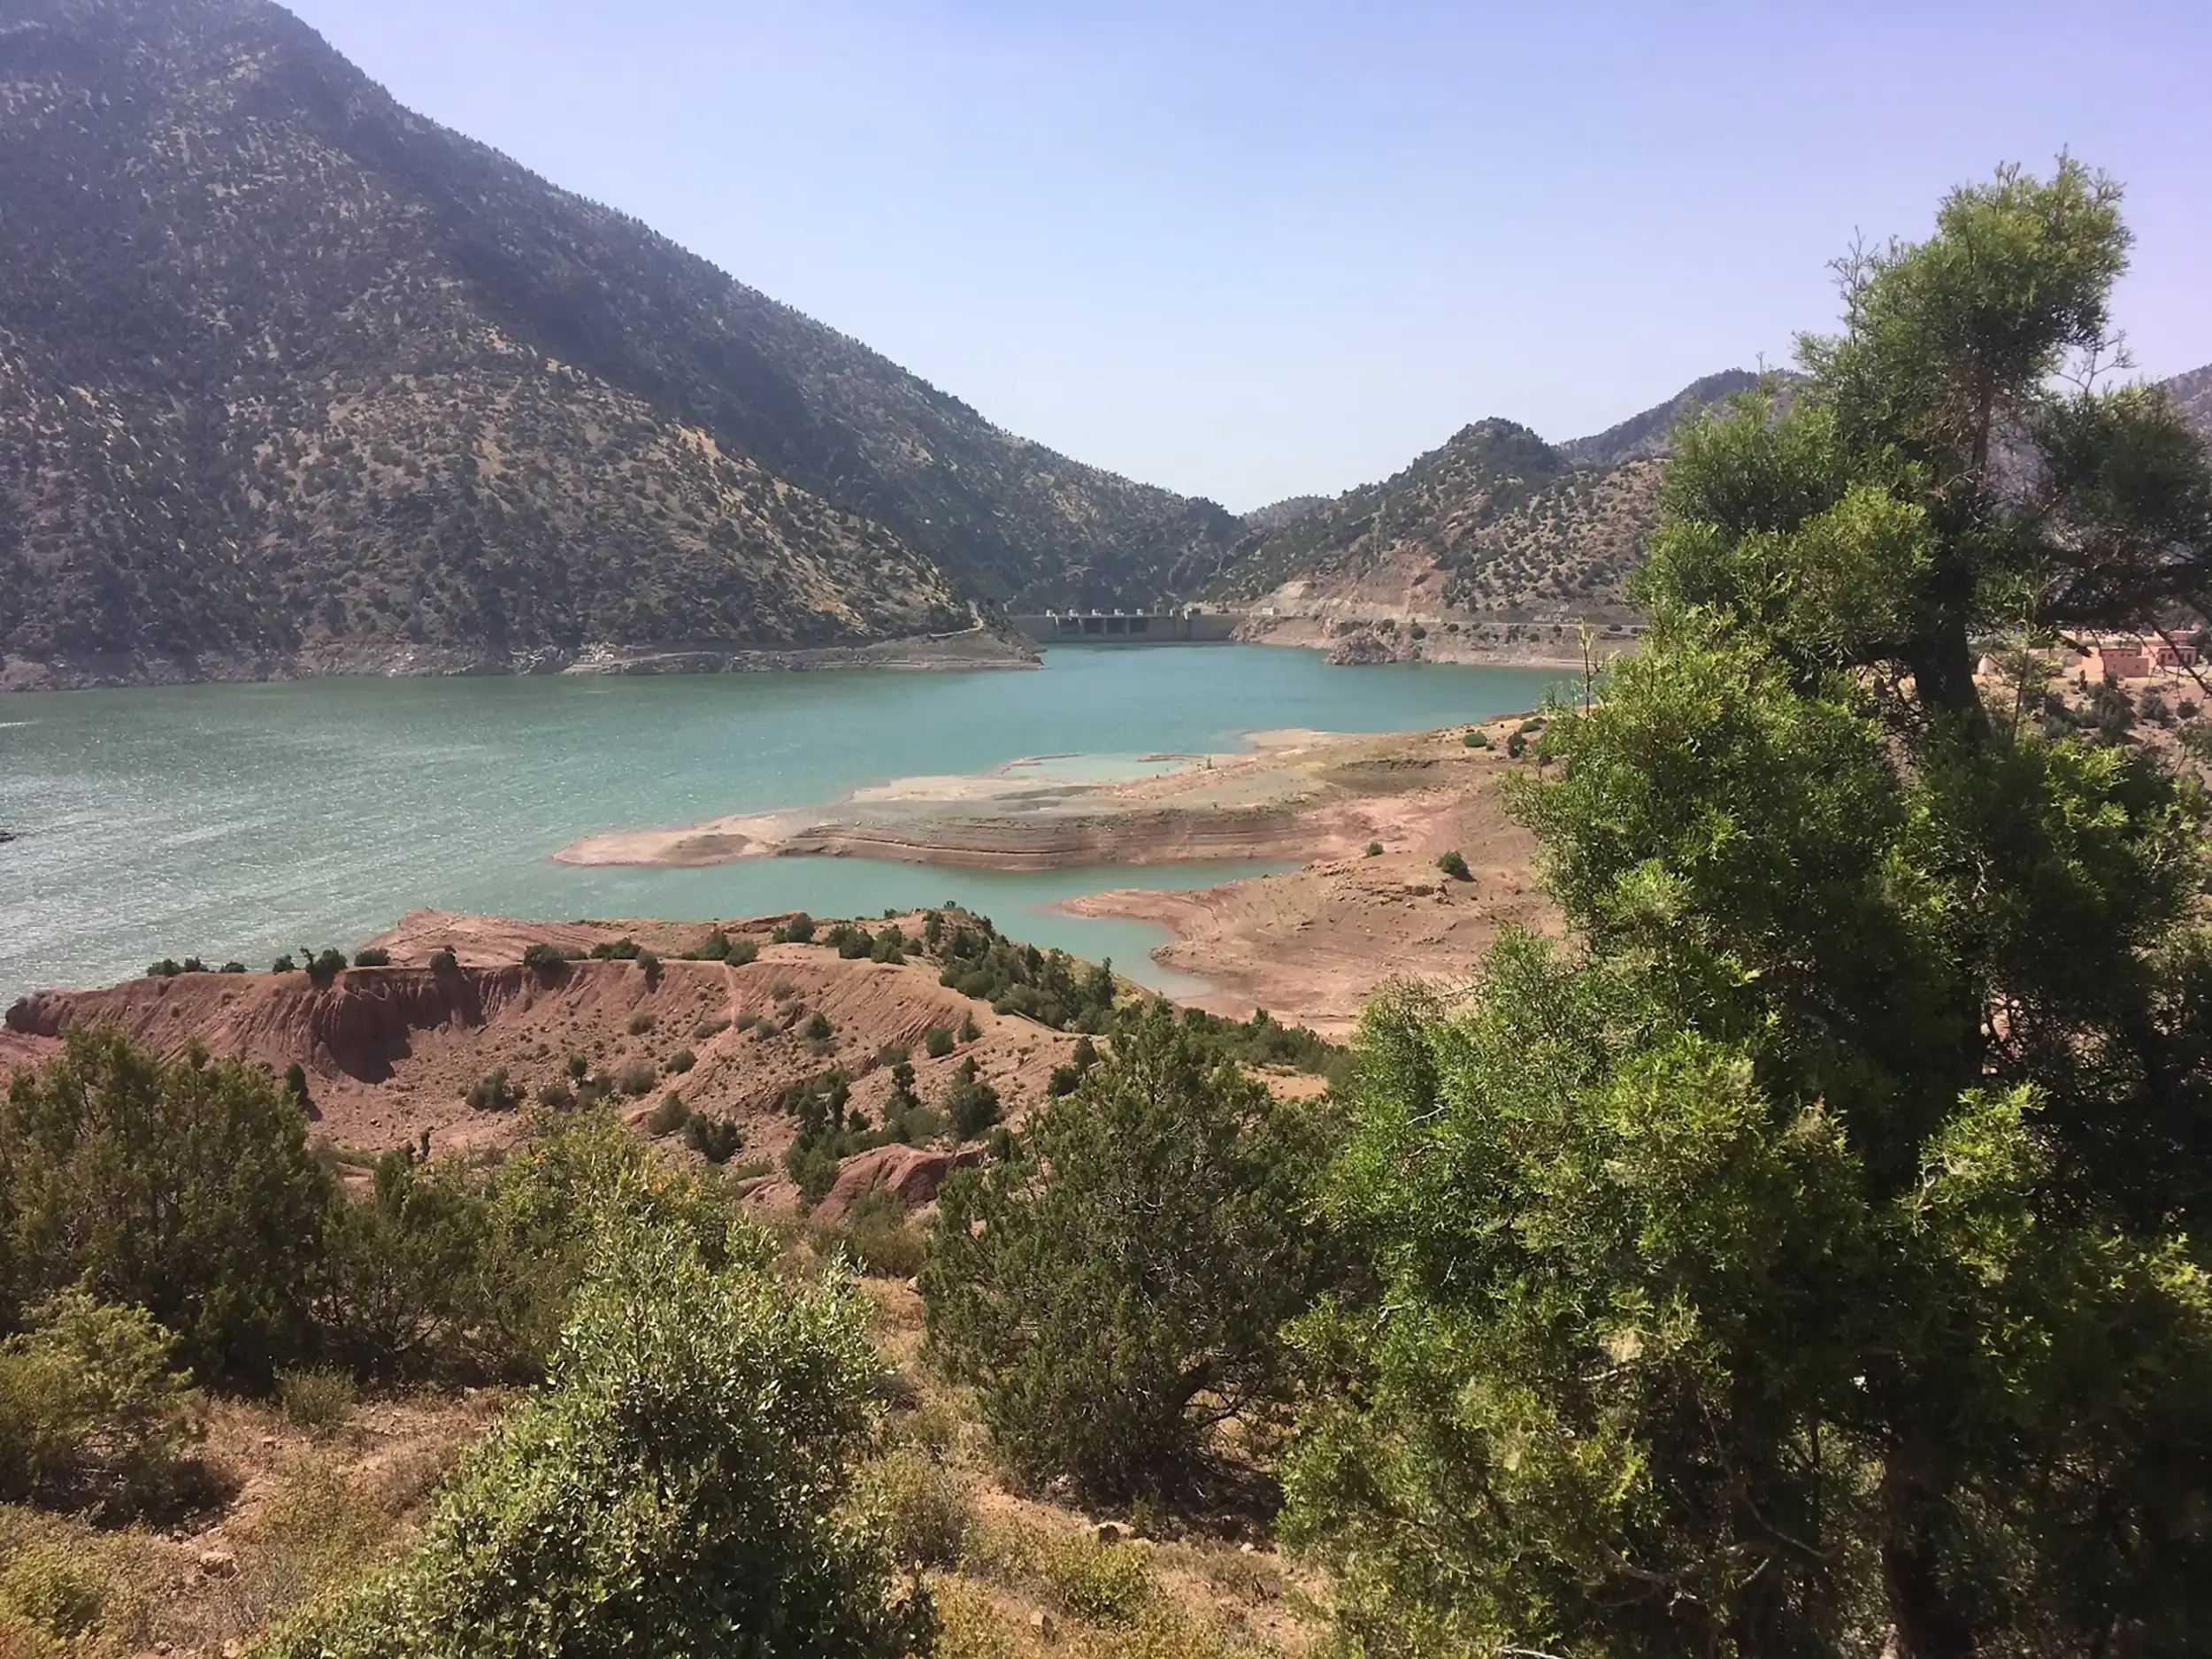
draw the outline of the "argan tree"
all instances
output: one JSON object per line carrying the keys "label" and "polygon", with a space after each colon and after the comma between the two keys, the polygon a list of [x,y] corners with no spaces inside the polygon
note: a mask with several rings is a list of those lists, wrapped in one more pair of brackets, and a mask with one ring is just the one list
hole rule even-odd
{"label": "argan tree", "polygon": [[1508,939],[1464,1010],[1395,995],[1369,1011],[1360,1045],[1355,1129],[1329,1186],[1331,1209],[1372,1262],[1377,1294],[1335,1302],[1299,1326],[1317,1386],[1287,1474],[1290,1533],[1338,1567],[1344,1631],[1367,1654],[1784,1655],[2187,1654],[2212,1641],[2212,945],[2204,928],[2203,795],[2140,752],[1989,716],[1972,675],[1978,640],[2026,630],[2170,626],[2204,606],[2212,564],[2212,481],[2202,445],[2158,392],[2097,383],[2114,347],[2107,302],[2129,247],[2114,184],[2067,160],[2047,181],[2009,169],[1946,199],[1932,237],[1845,261],[1843,333],[1803,342],[1805,380],[1684,434],[1640,591],[1652,628],[1586,713],[1559,710],[1542,741],[1554,764],[1514,784],[1572,942]]}

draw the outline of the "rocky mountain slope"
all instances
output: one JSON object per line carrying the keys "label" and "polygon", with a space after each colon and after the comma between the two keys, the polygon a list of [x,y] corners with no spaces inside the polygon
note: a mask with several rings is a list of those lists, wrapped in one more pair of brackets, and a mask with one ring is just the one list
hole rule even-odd
{"label": "rocky mountain slope", "polygon": [[1148,600],[1218,557],[1240,526],[1221,509],[1097,472],[1019,439],[860,345],[749,289],[624,216],[555,188],[491,150],[405,111],[294,17],[263,0],[7,0],[0,7],[0,655],[51,664],[336,666],[410,650],[429,664],[490,663],[603,641],[652,648],[833,643],[964,626],[971,595],[1019,602]]}
{"label": "rocky mountain slope", "polygon": [[[1424,650],[1411,634],[1376,640],[1366,634],[1369,624],[1448,620],[1450,634],[1494,644],[1529,636],[1530,626],[1583,620],[1624,627],[1635,619],[1624,589],[1657,519],[1657,496],[1672,434],[1683,418],[1757,385],[1755,374],[1734,369],[1696,380],[1674,397],[1594,436],[1548,445],[1526,427],[1498,419],[1474,423],[1390,479],[1325,500],[1299,497],[1247,517],[1246,533],[1213,575],[1211,593],[1272,615],[1254,624],[1256,633],[1348,649],[1352,659],[1453,653],[1454,645],[1440,640]],[[2212,438],[2212,365],[2164,382],[2200,429]],[[1280,626],[1319,622],[1320,631]]]}
{"label": "rocky mountain slope", "polygon": [[1677,397],[1595,437],[1553,446],[1517,422],[1493,419],[1472,424],[1394,476],[1293,513],[1254,519],[1214,579],[1216,595],[1287,614],[1350,618],[1457,615],[1521,622],[1562,616],[1624,618],[1631,614],[1621,589],[1654,521],[1664,437],[1682,413],[1753,384],[1753,376],[1734,372],[1701,380]]}

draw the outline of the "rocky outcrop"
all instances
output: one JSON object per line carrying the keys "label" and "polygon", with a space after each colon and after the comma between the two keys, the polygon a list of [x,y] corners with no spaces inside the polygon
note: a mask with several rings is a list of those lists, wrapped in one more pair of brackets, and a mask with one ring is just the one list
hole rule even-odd
{"label": "rocky outcrop", "polygon": [[896,1145],[874,1148],[845,1160],[831,1189],[813,1211],[817,1220],[842,1221],[866,1195],[881,1190],[909,1211],[933,1202],[943,1183],[955,1170],[980,1164],[982,1154],[976,1147],[947,1151]]}

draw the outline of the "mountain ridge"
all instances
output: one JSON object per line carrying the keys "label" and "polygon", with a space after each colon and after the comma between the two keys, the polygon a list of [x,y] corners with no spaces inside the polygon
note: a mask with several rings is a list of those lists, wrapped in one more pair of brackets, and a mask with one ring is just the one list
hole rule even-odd
{"label": "mountain ridge", "polygon": [[416,654],[443,665],[507,666],[544,650],[833,648],[972,626],[977,603],[1148,602],[1234,537],[1239,523],[1220,507],[1099,472],[1014,435],[867,348],[733,280],[631,218],[552,186],[494,150],[406,111],[302,21],[265,0],[16,0],[0,19],[0,658],[164,676],[206,658],[274,667]]}

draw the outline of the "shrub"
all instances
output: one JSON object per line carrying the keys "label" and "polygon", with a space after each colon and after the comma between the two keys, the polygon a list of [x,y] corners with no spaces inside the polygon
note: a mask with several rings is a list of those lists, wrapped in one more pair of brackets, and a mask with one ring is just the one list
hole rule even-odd
{"label": "shrub", "polygon": [[103,1651],[101,1626],[109,1617],[113,1580],[78,1537],[65,1544],[12,1523],[12,1517],[0,1515],[0,1653],[26,1659],[57,1659],[62,1655]]}
{"label": "shrub", "polygon": [[962,1062],[939,1105],[956,1138],[964,1141],[976,1139],[1000,1119],[1000,1098],[995,1088],[979,1079],[975,1061],[972,1056]]}
{"label": "shrub", "polygon": [[244,975],[250,971],[242,962],[233,960],[225,963],[220,970],[223,974]]}
{"label": "shrub", "polygon": [[305,971],[311,983],[319,989],[326,989],[335,982],[347,965],[344,955],[334,949],[327,948],[306,959]]}
{"label": "shrub", "polygon": [[312,1104],[308,1074],[303,1064],[296,1061],[288,1065],[285,1079],[285,1091],[303,1111],[311,1111]]}
{"label": "shrub", "polygon": [[344,1371],[325,1368],[288,1370],[279,1372],[275,1381],[278,1408],[289,1421],[302,1427],[323,1433],[342,1426],[350,1414],[357,1398],[354,1379]]}
{"label": "shrub", "polygon": [[294,957],[288,954],[280,956],[273,959],[270,972],[273,974],[285,974],[297,971],[297,966]]}
{"label": "shrub", "polygon": [[549,1388],[507,1416],[453,1478],[411,1555],[334,1607],[317,1610],[275,1633],[267,1650],[277,1659],[320,1659],[331,1654],[406,1654],[433,1659],[495,1653],[823,1653],[861,1658],[926,1651],[933,1620],[918,1585],[894,1586],[891,1555],[876,1528],[846,1511],[849,1469],[876,1425],[873,1379],[880,1366],[867,1338],[867,1307],[841,1282],[786,1288],[755,1269],[715,1270],[688,1240],[634,1222],[611,1225],[594,1247]]}
{"label": "shrub", "polygon": [[635,960],[641,956],[641,947],[631,938],[625,936],[614,941],[601,941],[590,947],[589,956],[595,960]]}
{"label": "shrub", "polygon": [[524,1096],[522,1088],[511,1081],[506,1068],[498,1068],[482,1077],[466,1091],[464,1097],[472,1110],[481,1111],[507,1111],[514,1110],[522,1103]]}
{"label": "shrub", "polygon": [[657,1023],[656,1016],[649,1010],[640,1010],[631,1014],[626,1023],[626,1027],[629,1034],[635,1036],[647,1034],[654,1029]]}
{"label": "shrub", "polygon": [[643,1127],[648,1134],[657,1137],[670,1134],[684,1127],[692,1118],[691,1110],[678,1093],[671,1092],[664,1094],[659,1103],[643,1120]]}
{"label": "shrub", "polygon": [[1058,1542],[1045,1554],[1042,1576],[1053,1598],[1068,1614],[1097,1623],[1118,1624],[1130,1622],[1151,1605],[1159,1593],[1142,1548],[1125,1542],[1105,1544],[1077,1535]]}
{"label": "shrub", "polygon": [[1322,1160],[1324,1139],[1306,1110],[1279,1103],[1161,1006],[1135,1016],[1074,1095],[1048,1102],[1002,1160],[948,1181],[921,1279],[931,1354],[953,1379],[976,1385],[986,1420],[1011,1466],[1031,1479],[1065,1474],[1085,1497],[1116,1498],[1174,1488],[1202,1463],[1213,1425],[1232,1413],[1254,1420],[1278,1412],[1288,1392],[1280,1325],[1309,1305],[1323,1279],[1307,1194]]}
{"label": "shrub", "polygon": [[189,1379],[169,1367],[175,1340],[142,1309],[102,1303],[81,1286],[73,1286],[32,1311],[30,1331],[0,1342],[0,1500],[39,1499],[67,1507],[95,1507],[126,1517],[158,1505],[173,1495],[184,1454],[199,1438]]}
{"label": "shrub", "polygon": [[624,1064],[614,1075],[614,1086],[622,1094],[634,1098],[641,1097],[649,1092],[658,1080],[657,1069],[648,1060],[634,1060]]}
{"label": "shrub", "polygon": [[794,1141],[784,1155],[784,1170],[800,1191],[803,1202],[810,1208],[826,1197],[839,1173],[840,1160],[836,1153],[825,1145],[803,1140]]}
{"label": "shrub", "polygon": [[442,948],[430,956],[428,965],[432,972],[439,974],[449,974],[458,970],[457,956],[449,948]]}
{"label": "shrub", "polygon": [[908,943],[901,929],[895,924],[887,924],[877,935],[871,954],[872,960],[879,964],[901,964],[906,960]]}
{"label": "shrub", "polygon": [[894,1450],[866,1471],[860,1484],[862,1496],[883,1517],[887,1543],[896,1562],[910,1568],[949,1568],[958,1565],[976,1522],[976,1494],[969,1481],[918,1447],[907,1446]]}
{"label": "shrub", "polygon": [[664,1071],[672,1075],[682,1075],[689,1072],[695,1066],[695,1056],[691,1049],[682,1048],[671,1055],[664,1063]]}
{"label": "shrub", "polygon": [[555,976],[565,968],[567,959],[561,950],[549,942],[540,941],[529,944],[523,953],[522,963],[525,967],[545,977]]}
{"label": "shrub", "polygon": [[1517,730],[1508,737],[1507,750],[1509,757],[1517,760],[1524,757],[1528,746],[1527,737]]}
{"label": "shrub", "polygon": [[825,1014],[817,1010],[808,1018],[803,1029],[803,1035],[811,1042],[826,1042],[831,1037],[833,1030],[832,1024]]}
{"label": "shrub", "polygon": [[855,1204],[832,1241],[841,1244],[862,1270],[872,1277],[904,1279],[917,1274],[924,1258],[925,1240],[922,1233],[910,1223],[903,1208],[894,1195],[878,1189],[864,1195]]}
{"label": "shrub", "polygon": [[306,1116],[267,1071],[234,1061],[212,1062],[197,1048],[165,1063],[112,1029],[76,1030],[42,1070],[16,1073],[0,1111],[0,1328],[20,1328],[30,1307],[82,1280],[104,1301],[141,1307],[180,1340],[181,1359],[204,1379],[254,1388],[300,1356],[308,1339],[308,1296],[338,1191],[335,1178],[308,1148]]}
{"label": "shrub", "polygon": [[1486,732],[1479,728],[1473,728],[1466,732],[1463,739],[1463,746],[1468,749],[1480,750],[1492,748],[1492,741]]}
{"label": "shrub", "polygon": [[380,968],[390,965],[390,956],[388,950],[381,948],[370,948],[356,952],[352,965],[357,968]]}
{"label": "shrub", "polygon": [[1473,879],[1463,856],[1458,849],[1446,851],[1437,858],[1436,864],[1440,872],[1449,878],[1460,881],[1469,881]]}
{"label": "shrub", "polygon": [[1383,856],[1385,850],[1383,845],[1378,841],[1371,841],[1367,846],[1364,852],[1364,856],[1371,858]]}
{"label": "shrub", "polygon": [[541,1107],[549,1111],[564,1112],[572,1110],[578,1102],[575,1091],[565,1079],[557,1078],[540,1087],[536,1097]]}
{"label": "shrub", "polygon": [[[726,1018],[703,1018],[695,1024],[690,1034],[694,1041],[702,1041],[710,1040],[732,1027],[733,1021]],[[753,1017],[748,1016],[749,1022]]]}
{"label": "shrub", "polygon": [[941,1058],[950,1054],[955,1047],[955,1041],[952,1032],[946,1027],[932,1026],[926,1031],[924,1040],[925,1053],[931,1058]]}
{"label": "shrub", "polygon": [[811,941],[815,933],[815,923],[810,916],[803,911],[795,914],[772,933],[772,943],[806,943]]}
{"label": "shrub", "polygon": [[959,1041],[964,1043],[971,1043],[979,1040],[981,1033],[973,1015],[972,1011],[964,1014],[958,1033]]}
{"label": "shrub", "polygon": [[710,1164],[719,1166],[727,1164],[743,1144],[742,1129],[734,1121],[694,1113],[686,1125],[686,1143]]}
{"label": "shrub", "polygon": [[189,974],[204,973],[208,972],[205,963],[200,958],[196,956],[187,957],[181,966],[181,972]]}
{"label": "shrub", "polygon": [[150,964],[146,971],[146,977],[158,977],[162,978],[175,977],[185,972],[174,959],[164,958]]}

